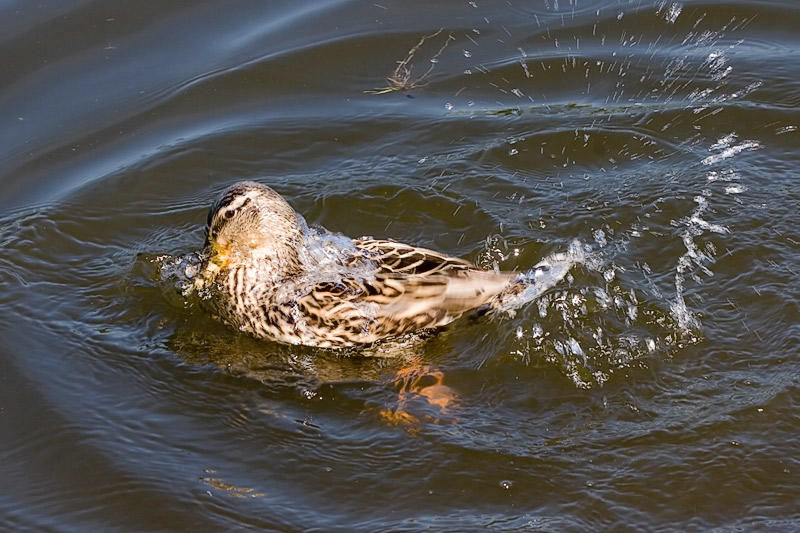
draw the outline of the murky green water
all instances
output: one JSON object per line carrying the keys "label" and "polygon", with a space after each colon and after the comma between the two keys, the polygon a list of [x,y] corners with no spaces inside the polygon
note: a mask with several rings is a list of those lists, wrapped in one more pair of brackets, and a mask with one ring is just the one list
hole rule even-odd
{"label": "murky green water", "polygon": [[[0,6],[0,206],[0,333],[0,529],[12,531],[316,530],[320,531],[611,530],[794,530],[799,527],[800,311],[799,151],[800,4],[788,1],[704,2],[567,0],[402,2],[160,2],[158,6],[93,0],[44,4],[16,1]],[[462,320],[437,333],[393,347],[393,358],[282,346],[249,338],[217,322],[163,276],[163,262],[201,247],[207,207],[219,190],[239,179],[257,179],[279,190],[309,222],[351,236],[370,235],[437,249],[491,268],[523,270],[578,240],[593,251],[563,282],[510,318]],[[408,90],[387,91],[393,73]]]}

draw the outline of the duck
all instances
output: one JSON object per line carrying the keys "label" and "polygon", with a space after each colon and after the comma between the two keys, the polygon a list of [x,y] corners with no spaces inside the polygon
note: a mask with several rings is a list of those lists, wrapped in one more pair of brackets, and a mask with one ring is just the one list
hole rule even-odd
{"label": "duck", "polygon": [[193,284],[215,317],[228,325],[252,336],[284,344],[336,349],[372,345],[388,339],[438,329],[470,313],[484,314],[517,306],[543,290],[541,277],[546,274],[550,283],[561,279],[575,260],[565,257],[539,263],[533,270],[523,273],[485,270],[466,260],[429,249],[384,239],[365,237],[354,239],[309,225],[284,198],[269,186],[253,181],[241,181],[228,186],[213,202],[207,216],[203,262]]}

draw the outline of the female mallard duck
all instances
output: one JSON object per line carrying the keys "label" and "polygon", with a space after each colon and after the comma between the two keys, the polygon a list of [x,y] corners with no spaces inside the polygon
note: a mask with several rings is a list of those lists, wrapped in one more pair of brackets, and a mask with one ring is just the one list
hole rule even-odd
{"label": "female mallard duck", "polygon": [[565,275],[573,260],[540,263],[535,270],[524,274],[485,271],[467,261],[430,250],[390,241],[365,238],[354,240],[310,228],[286,201],[270,187],[250,181],[234,184],[221,193],[210,209],[207,222],[206,259],[195,284],[221,320],[247,333],[284,343],[333,348],[362,345],[409,332],[446,325],[472,309],[500,309],[523,294],[528,302],[539,275],[559,266],[550,278],[556,282]]}

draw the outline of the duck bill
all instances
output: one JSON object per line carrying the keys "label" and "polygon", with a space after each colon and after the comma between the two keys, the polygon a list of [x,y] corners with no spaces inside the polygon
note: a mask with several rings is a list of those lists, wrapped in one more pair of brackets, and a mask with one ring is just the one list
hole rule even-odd
{"label": "duck bill", "polygon": [[230,261],[230,250],[228,246],[223,246],[217,239],[213,238],[207,233],[205,243],[205,249],[207,253],[207,266],[214,264],[220,269],[221,269],[228,265]]}
{"label": "duck bill", "polygon": [[222,247],[216,242],[207,238],[205,247],[206,257],[201,271],[195,279],[195,288],[200,289],[205,288],[213,282],[219,272],[227,266],[230,262],[228,250]]}

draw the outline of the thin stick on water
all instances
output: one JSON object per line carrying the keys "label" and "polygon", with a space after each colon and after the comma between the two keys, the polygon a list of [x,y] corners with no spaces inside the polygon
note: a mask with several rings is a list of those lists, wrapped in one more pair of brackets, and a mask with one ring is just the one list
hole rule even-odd
{"label": "thin stick on water", "polygon": [[364,91],[365,93],[378,95],[401,90],[409,90],[423,86],[427,84],[426,80],[435,67],[438,59],[445,50],[451,41],[455,39],[451,32],[442,46],[430,60],[431,65],[421,76],[411,81],[411,75],[413,67],[412,61],[417,53],[427,40],[442,34],[443,28],[436,32],[422,37],[418,43],[409,50],[405,58],[399,62],[392,74],[386,79],[390,86]]}

